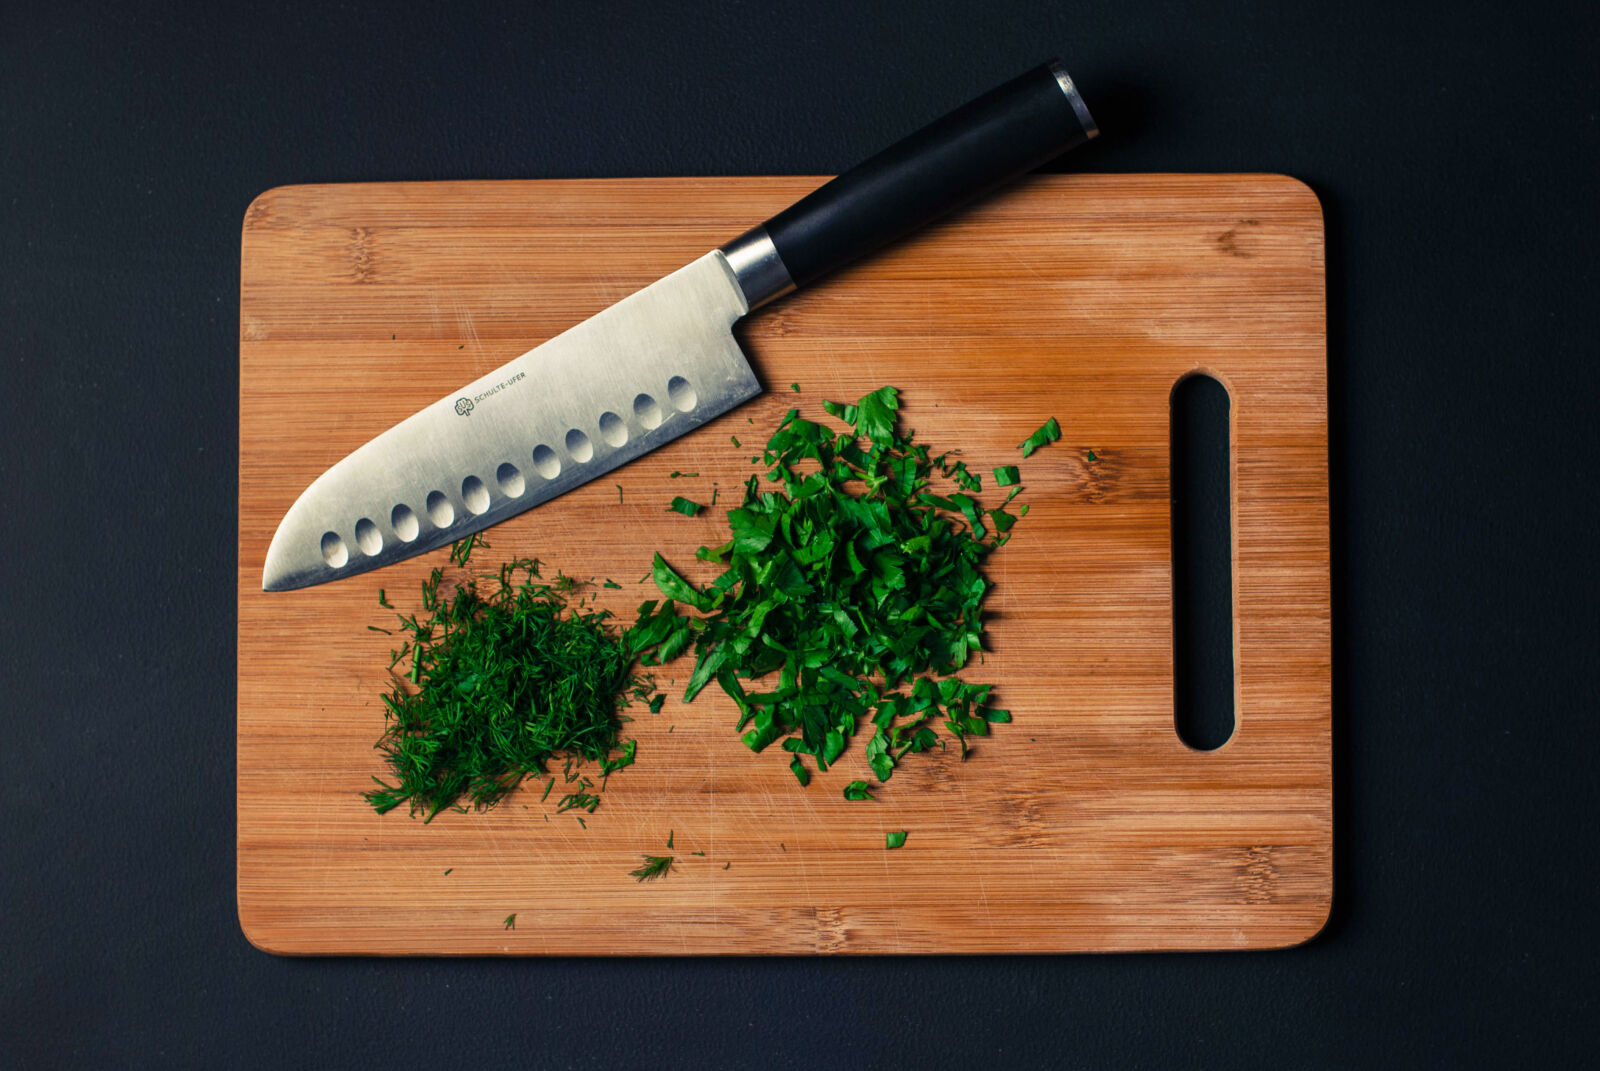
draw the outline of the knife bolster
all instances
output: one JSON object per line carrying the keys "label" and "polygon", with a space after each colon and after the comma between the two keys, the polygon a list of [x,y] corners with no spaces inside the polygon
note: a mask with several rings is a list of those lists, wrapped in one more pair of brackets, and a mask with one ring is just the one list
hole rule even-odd
{"label": "knife bolster", "polygon": [[764,225],[758,225],[719,249],[733,273],[746,299],[750,311],[794,291],[796,284]]}

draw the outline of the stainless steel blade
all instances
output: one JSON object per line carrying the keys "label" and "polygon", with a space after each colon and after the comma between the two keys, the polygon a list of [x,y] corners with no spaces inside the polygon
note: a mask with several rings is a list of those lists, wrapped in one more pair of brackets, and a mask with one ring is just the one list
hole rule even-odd
{"label": "stainless steel blade", "polygon": [[440,400],[359,448],[312,482],[280,523],[267,553],[262,587],[268,591],[300,588],[364,572],[452,542],[581,485],[759,395],[761,388],[730,329],[750,308],[725,254],[715,250]]}

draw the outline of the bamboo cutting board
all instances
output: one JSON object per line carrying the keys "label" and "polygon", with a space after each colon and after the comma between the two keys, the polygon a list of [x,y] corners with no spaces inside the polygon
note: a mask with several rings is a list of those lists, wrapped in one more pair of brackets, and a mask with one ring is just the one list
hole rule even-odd
{"label": "bamboo cutting board", "polygon": [[[669,702],[624,727],[638,742],[638,764],[614,776],[586,827],[525,789],[487,813],[445,813],[428,826],[400,811],[377,816],[359,795],[383,769],[377,751],[390,646],[380,586],[398,609],[417,610],[419,583],[446,551],[327,586],[269,595],[260,592],[263,556],[279,518],[316,474],[398,420],[766,217],[819,183],[809,178],[444,183],[286,187],[261,195],[243,220],[241,314],[237,886],[241,925],[254,944],[276,953],[595,954],[1036,952],[1275,947],[1307,940],[1327,919],[1331,894],[1330,642],[1323,236],[1319,205],[1307,187],[1280,176],[1043,176],[751,317],[741,336],[768,394],[609,476],[492,529],[481,565],[529,554],[572,576],[615,579],[623,590],[598,589],[600,604],[631,621],[654,550],[704,582],[694,548],[716,542],[758,445],[793,404],[821,420],[820,404],[892,384],[903,389],[904,421],[938,452],[958,448],[994,500],[992,466],[1020,463],[1031,511],[989,563],[989,653],[964,676],[997,684],[996,701],[1015,715],[961,763],[955,750],[909,757],[873,802],[844,801],[841,786],[868,773],[860,743],[802,790],[776,748],[753,756],[734,732],[735,710],[717,688],[681,704],[687,663],[659,674]],[[1236,733],[1214,752],[1191,751],[1174,733],[1169,498],[1169,392],[1196,369],[1222,380],[1231,396]],[[1051,415],[1064,438],[1024,462],[1015,445]],[[668,877],[642,886],[627,875],[647,853],[677,857]],[[706,502],[717,489],[720,507],[691,520],[665,510],[675,493]],[[884,850],[889,830],[910,831],[903,849]]]}

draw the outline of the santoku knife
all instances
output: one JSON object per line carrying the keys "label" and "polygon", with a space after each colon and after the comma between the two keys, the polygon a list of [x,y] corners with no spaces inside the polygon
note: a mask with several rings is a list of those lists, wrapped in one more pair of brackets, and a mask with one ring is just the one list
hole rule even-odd
{"label": "santoku knife", "polygon": [[745,314],[905,234],[1096,136],[1098,131],[1070,76],[1053,61],[1026,73],[946,115],[835,179],[760,225],[413,415],[350,454],[311,483],[283,518],[267,551],[262,587],[268,591],[295,589],[358,574],[450,543],[581,485],[713,419],[762,391],[731,331]]}

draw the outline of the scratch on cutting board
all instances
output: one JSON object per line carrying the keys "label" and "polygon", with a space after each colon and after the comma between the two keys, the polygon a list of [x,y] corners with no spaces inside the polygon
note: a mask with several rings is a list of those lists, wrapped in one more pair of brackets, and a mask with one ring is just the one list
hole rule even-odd
{"label": "scratch on cutting board", "polygon": [[[994,920],[983,874],[984,868],[979,866],[973,872],[979,886],[980,900],[987,921],[991,926]],[[974,813],[970,798],[970,778],[956,778],[963,803],[962,812],[969,815]],[[947,801],[941,799],[941,806],[944,813],[946,828],[951,828],[950,809]]]}
{"label": "scratch on cutting board", "polygon": [[[475,366],[481,366],[483,362],[484,352],[479,333],[476,327],[475,318],[470,308],[458,299],[452,298],[452,305],[460,335],[471,348],[469,362]],[[486,367],[483,371],[490,371]]]}
{"label": "scratch on cutting board", "polygon": [[1013,261],[1038,280],[1049,282],[1048,278],[1040,273],[1018,253],[1015,246],[1008,242],[1002,242],[998,244]]}
{"label": "scratch on cutting board", "polygon": [[[324,805],[328,794],[327,788],[331,749],[318,748],[320,757],[314,805],[312,841],[319,855],[325,859],[331,852],[331,846],[322,839]],[[321,888],[326,889],[331,880],[333,867],[323,864],[315,867],[321,879]]]}
{"label": "scratch on cutting board", "polygon": [[[709,846],[710,858],[716,859],[717,809],[716,747],[706,748],[710,766],[709,785]],[[712,874],[712,920],[714,933],[720,933],[720,897],[714,894],[720,884],[720,871],[713,869]]]}

